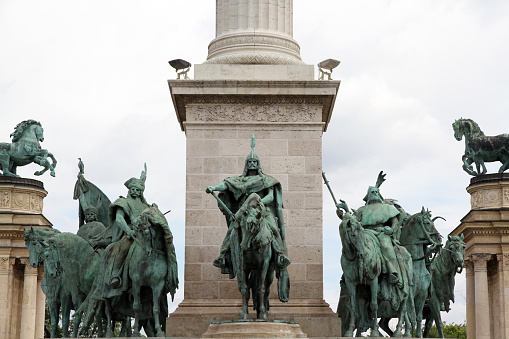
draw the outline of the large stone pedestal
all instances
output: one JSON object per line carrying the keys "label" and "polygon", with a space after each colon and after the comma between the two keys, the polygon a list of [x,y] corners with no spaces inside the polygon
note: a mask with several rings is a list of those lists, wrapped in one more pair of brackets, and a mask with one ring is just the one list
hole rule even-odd
{"label": "large stone pedestal", "polygon": [[43,205],[43,200],[47,193],[44,189],[42,182],[35,180],[19,178],[13,178],[0,176],[0,338],[19,339],[29,339],[42,338],[44,334],[45,296],[40,287],[43,271],[43,267],[36,269],[31,267],[29,263],[29,254],[24,242],[24,236],[23,232],[25,227],[52,227],[51,223],[42,215]]}
{"label": "large stone pedestal", "polygon": [[450,234],[455,235],[464,234],[466,246],[466,257],[465,266],[466,270],[467,334],[469,338],[486,339],[490,338],[509,339],[509,196],[509,174],[488,174],[472,178],[467,190],[471,196],[471,211],[461,220],[461,224]]}
{"label": "large stone pedestal", "polygon": [[[338,336],[340,332],[340,320],[323,299],[322,206],[322,135],[330,118],[340,81],[313,81],[312,72],[290,73],[292,67],[313,67],[266,65],[242,66],[206,65],[194,76],[204,80],[169,81],[170,88],[178,119],[187,136],[186,153],[186,227],[184,300],[167,321],[168,336],[202,336],[212,321],[236,319],[240,313],[241,297],[236,280],[230,280],[211,264],[217,256],[227,229],[225,218],[218,208],[216,200],[205,192],[206,186],[217,184],[227,177],[242,175],[246,156],[250,153],[251,133],[256,136],[256,153],[259,157],[263,171],[279,180],[282,185],[288,255],[292,262],[288,269],[291,281],[290,302],[285,305],[277,300],[276,281],[272,287],[270,319],[298,321],[307,336],[322,337]],[[301,80],[232,80],[241,76],[243,71],[260,79],[278,74],[280,78]],[[209,72],[223,74],[229,80],[212,80]]]}

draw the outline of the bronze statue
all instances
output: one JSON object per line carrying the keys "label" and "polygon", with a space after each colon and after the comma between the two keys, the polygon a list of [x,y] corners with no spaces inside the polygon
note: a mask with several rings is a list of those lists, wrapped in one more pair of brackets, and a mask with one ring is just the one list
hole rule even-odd
{"label": "bronze statue", "polygon": [[[253,133],[251,143],[251,153],[247,156],[243,174],[237,177],[231,177],[216,185],[207,187],[206,192],[212,194],[217,200],[220,209],[226,217],[228,229],[221,248],[219,257],[213,261],[214,266],[221,268],[222,274],[229,274],[231,279],[237,276],[240,291],[243,296],[243,306],[240,318],[247,318],[248,311],[247,304],[249,297],[249,284],[249,275],[255,262],[263,262],[263,268],[258,291],[253,291],[254,304],[259,318],[267,318],[269,286],[275,269],[276,276],[279,280],[278,289],[279,299],[284,302],[288,301],[289,295],[289,279],[286,267],[291,263],[286,254],[285,228],[282,210],[282,191],[281,184],[274,178],[263,173],[260,164],[260,160],[254,151],[255,141]],[[214,195],[214,191],[220,191],[219,196]]]}
{"label": "bronze statue", "polygon": [[[466,119],[460,118],[452,124],[455,138],[459,141],[465,136],[465,153],[462,158],[463,164],[462,168],[470,175],[475,176],[487,173],[485,162],[494,162],[498,161],[503,163],[498,172],[502,173],[509,168],[509,134],[502,134],[495,136],[485,136],[477,123],[470,119]],[[472,168],[472,163],[475,163],[477,171]]]}
{"label": "bronze statue", "polygon": [[[17,167],[24,166],[33,162],[45,167],[43,169],[34,173],[35,175],[40,176],[48,170],[50,170],[50,175],[54,177],[57,162],[54,156],[47,150],[41,148],[40,142],[44,141],[43,129],[40,122],[30,119],[22,122],[17,125],[14,132],[10,135],[12,138],[12,143],[0,143],[0,175],[6,176],[19,177],[16,173]],[[52,158],[52,163],[47,159]]]}

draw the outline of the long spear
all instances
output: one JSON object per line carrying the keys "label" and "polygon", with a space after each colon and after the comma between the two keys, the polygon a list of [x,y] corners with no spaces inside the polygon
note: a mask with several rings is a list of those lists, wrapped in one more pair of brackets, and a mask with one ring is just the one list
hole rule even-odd
{"label": "long spear", "polygon": [[235,220],[235,216],[230,210],[224,203],[221,199],[219,199],[217,195],[212,191],[210,191],[210,194],[217,200],[220,205],[227,213],[230,221],[234,221]]}
{"label": "long spear", "polygon": [[324,180],[324,184],[326,185],[332,197],[335,204],[336,205],[337,205],[337,201],[335,197],[329,184],[329,182],[326,177],[325,174],[326,173],[322,171],[322,176]]}

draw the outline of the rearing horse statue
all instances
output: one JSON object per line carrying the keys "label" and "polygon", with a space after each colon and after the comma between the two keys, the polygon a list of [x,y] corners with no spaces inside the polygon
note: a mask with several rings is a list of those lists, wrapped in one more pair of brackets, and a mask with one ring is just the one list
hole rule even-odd
{"label": "rearing horse statue", "polygon": [[[0,143],[0,169],[3,176],[20,177],[16,173],[17,167],[24,166],[33,162],[45,167],[43,169],[34,173],[37,177],[50,169],[50,175],[54,177],[57,162],[54,156],[47,150],[41,148],[40,142],[44,141],[43,129],[41,123],[30,119],[19,123],[15,128],[14,132],[10,135],[12,139],[12,143]],[[47,159],[52,158],[52,163]]]}
{"label": "rearing horse statue", "polygon": [[[452,123],[455,138],[459,141],[465,136],[465,153],[462,158],[463,164],[462,168],[470,175],[475,176],[487,173],[485,162],[491,162],[500,161],[502,164],[498,172],[501,173],[505,171],[509,168],[509,134],[502,134],[495,136],[485,136],[477,123],[470,119],[465,119],[461,118]],[[472,168],[472,163],[476,164],[477,171]]]}

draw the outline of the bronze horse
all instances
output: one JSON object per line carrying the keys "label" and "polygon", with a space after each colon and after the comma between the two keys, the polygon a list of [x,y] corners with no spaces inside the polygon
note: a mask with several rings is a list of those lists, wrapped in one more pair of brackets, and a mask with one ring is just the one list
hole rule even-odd
{"label": "bronze horse", "polygon": [[[47,150],[41,148],[40,142],[44,141],[43,129],[41,123],[34,120],[27,120],[20,123],[15,127],[15,131],[11,135],[12,139],[12,143],[0,143],[0,169],[3,173],[3,176],[20,177],[16,173],[17,167],[24,166],[33,162],[45,167],[43,169],[34,173],[37,177],[50,169],[50,175],[54,177],[57,162],[54,156]],[[52,158],[52,163],[47,159]]]}
{"label": "bronze horse", "polygon": [[[462,168],[469,174],[475,176],[487,173],[485,162],[491,162],[500,161],[502,164],[498,172],[501,173],[505,171],[509,168],[509,134],[502,134],[495,136],[485,136],[479,127],[477,123],[470,119],[466,119],[460,118],[453,123],[454,135],[459,142],[465,136],[465,153],[462,158],[463,164]],[[472,168],[472,163],[475,163],[477,171]]]}

